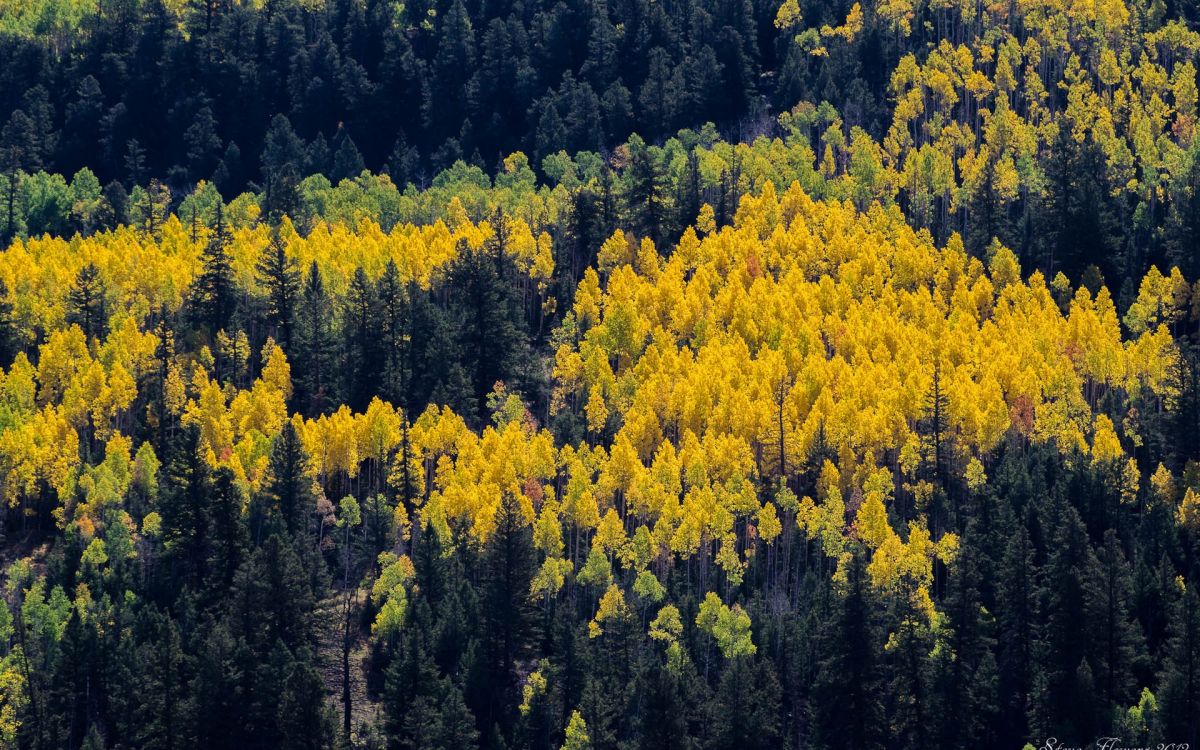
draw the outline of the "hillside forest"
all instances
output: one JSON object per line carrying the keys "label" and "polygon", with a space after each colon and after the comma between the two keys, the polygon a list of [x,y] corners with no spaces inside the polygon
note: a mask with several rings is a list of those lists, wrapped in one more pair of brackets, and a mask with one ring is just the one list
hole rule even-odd
{"label": "hillside forest", "polygon": [[1200,6],[1191,0],[277,0],[0,0],[0,747],[24,750],[471,750],[862,750],[946,748],[1200,747]]}

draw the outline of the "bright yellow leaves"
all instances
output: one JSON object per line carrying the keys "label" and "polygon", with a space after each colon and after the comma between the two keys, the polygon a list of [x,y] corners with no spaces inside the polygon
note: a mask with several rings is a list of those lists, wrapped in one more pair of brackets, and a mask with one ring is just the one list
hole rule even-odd
{"label": "bright yellow leaves", "polygon": [[[612,461],[632,444],[644,463],[668,442],[682,456],[690,490],[682,494],[684,512],[675,511],[649,481],[635,487],[630,499],[655,499],[632,507],[647,518],[674,525],[669,546],[681,554],[727,533],[726,519],[756,512],[757,502],[743,503],[737,479],[760,480],[797,470],[820,431],[843,469],[858,477],[860,467],[912,444],[930,386],[935,352],[942,362],[955,465],[964,471],[972,459],[992,451],[1019,416],[1032,422],[1018,427],[1067,451],[1088,450],[1088,436],[1098,435],[1100,455],[1108,459],[1122,451],[1111,425],[1093,424],[1089,401],[1095,387],[1156,387],[1171,355],[1168,347],[1124,340],[1110,296],[1079,292],[1065,317],[1037,273],[1025,284],[1012,252],[999,246],[992,254],[989,273],[956,242],[939,250],[889,212],[858,213],[838,204],[813,202],[795,186],[777,197],[772,189],[744,201],[735,226],[705,238],[689,253],[678,252],[647,275],[633,271],[633,241],[619,234],[606,243],[607,285],[594,276],[584,282],[575,312],[583,340],[556,353],[557,405],[582,404],[590,429],[617,424]],[[838,514],[812,502],[801,505],[800,523],[838,548],[827,532],[845,527]],[[902,461],[911,475],[916,454]],[[973,474],[977,486],[983,481],[981,465]]]}
{"label": "bright yellow leaves", "polygon": [[[622,560],[622,529],[645,528],[651,555],[706,556],[735,584],[740,578],[758,539],[770,546],[793,521],[833,559],[843,560],[854,537],[871,553],[871,578],[879,588],[911,591],[926,612],[934,558],[949,562],[958,542],[951,534],[934,540],[921,517],[898,533],[889,520],[894,493],[903,491],[919,510],[930,504],[935,485],[916,478],[926,449],[916,427],[924,418],[936,366],[945,400],[945,462],[975,492],[986,486],[985,459],[1010,431],[1113,466],[1119,481],[1136,488],[1115,424],[1092,409],[1099,387],[1161,390],[1173,353],[1169,335],[1160,329],[1125,340],[1110,295],[1078,292],[1065,313],[1038,273],[1026,281],[1011,251],[997,245],[987,266],[967,255],[956,238],[941,250],[905,225],[896,212],[875,208],[864,214],[837,203],[815,203],[795,185],[779,196],[772,189],[744,201],[734,225],[701,238],[691,233],[667,260],[653,264],[637,259],[634,240],[617,234],[606,245],[603,277],[588,272],[574,308],[579,340],[557,351],[555,409],[579,409],[592,434],[615,429],[608,448],[563,448],[559,461],[566,486],[558,512],[566,529],[596,537],[576,556],[579,582],[603,589]],[[782,494],[763,504],[758,491],[762,486],[796,474],[819,442],[827,455],[814,499]],[[547,549],[546,591],[561,585],[558,553]],[[883,467],[899,464],[900,477]]]}
{"label": "bright yellow leaves", "polygon": [[782,531],[782,527],[774,504],[768,502],[761,507],[758,513],[758,522],[757,529],[759,537],[768,545],[772,544]]}
{"label": "bright yellow leaves", "polygon": [[906,541],[896,534],[889,522],[885,505],[890,496],[891,476],[887,469],[879,469],[871,473],[864,488],[865,497],[857,513],[853,530],[871,555],[867,570],[873,583],[878,589],[904,595],[915,591],[917,607],[932,616],[934,611],[927,589],[932,581],[934,557],[949,564],[957,550],[958,538],[952,533],[944,534],[935,544],[923,522],[910,522]]}
{"label": "bright yellow leaves", "polygon": [[983,465],[977,458],[973,457],[968,462],[964,475],[968,489],[973,492],[978,492],[986,486],[987,480],[987,476]]}
{"label": "bright yellow leaves", "polygon": [[894,535],[888,522],[886,510],[883,503],[884,498],[881,492],[873,491],[867,493],[866,497],[858,511],[854,525],[854,530],[858,537],[869,547],[873,549],[879,548],[891,540]]}
{"label": "bright yellow leaves", "polygon": [[[554,475],[557,455],[548,432],[534,433],[530,422],[513,420],[487,429],[480,435],[467,430],[461,419],[449,412],[431,407],[412,427],[413,447],[428,463],[437,466],[429,501],[421,510],[421,524],[431,524],[439,534],[449,535],[451,521],[463,524],[480,542],[487,541],[495,527],[496,515],[504,497],[512,498],[525,522],[532,524],[537,516],[538,506],[551,494],[543,484]],[[557,576],[552,574],[543,584],[553,583]]]}
{"label": "bright yellow leaves", "polygon": [[[73,522],[83,542],[88,542],[102,526],[106,510],[110,508],[121,509],[122,501],[134,480],[136,470],[139,485],[145,482],[146,463],[157,460],[147,442],[139,451],[138,465],[133,460],[131,454],[132,440],[122,435],[116,435],[109,440],[104,450],[104,460],[97,465],[84,467],[76,484],[79,501],[72,508],[70,503],[53,511],[60,525],[65,527],[68,522]],[[128,520],[128,515],[122,510],[120,515]]]}
{"label": "bright yellow leaves", "polygon": [[62,499],[70,496],[79,462],[79,435],[62,410],[50,404],[17,427],[0,432],[0,485],[3,489],[4,498],[12,508],[24,501],[36,498],[39,492],[39,483],[44,482]]}
{"label": "bright yellow leaves", "polygon": [[683,626],[679,610],[674,605],[668,604],[660,609],[654,620],[650,623],[649,634],[652,639],[669,643],[673,643],[682,635]]}
{"label": "bright yellow leaves", "polygon": [[1200,496],[1190,486],[1186,491],[1182,501],[1177,510],[1177,519],[1179,524],[1193,534],[1200,533]]}
{"label": "bright yellow leaves", "polygon": [[826,459],[818,480],[818,498],[820,505],[815,504],[812,498],[804,497],[799,501],[797,517],[797,522],[809,538],[820,541],[826,555],[835,559],[840,559],[845,550],[846,542],[844,537],[845,517],[845,505],[840,487],[840,475],[835,465]]}
{"label": "bright yellow leaves", "polygon": [[573,564],[568,560],[556,557],[547,557],[531,583],[531,595],[535,597],[549,597],[555,595],[564,585],[574,569]]}
{"label": "bright yellow leaves", "polygon": [[[195,233],[172,215],[162,226],[157,238],[128,227],[97,233],[86,238],[39,238],[15,243],[0,255],[0,278],[11,292],[18,332],[31,337],[38,331],[63,331],[67,314],[67,294],[80,270],[90,262],[99,269],[114,328],[132,320],[134,333],[150,313],[159,309],[178,310],[201,267],[200,258],[210,233],[206,227]],[[472,223],[459,205],[462,215],[448,224],[438,221],[428,225],[398,224],[387,232],[368,218],[354,223],[318,223],[302,238],[286,220],[280,230],[287,252],[305,273],[314,261],[320,269],[327,289],[337,295],[344,292],[356,268],[362,267],[372,281],[380,276],[389,261],[395,261],[403,282],[414,281],[426,289],[435,275],[458,255],[460,243],[477,250],[494,232],[488,222]],[[544,289],[555,270],[549,234],[536,234],[522,218],[513,218],[508,221],[511,239],[508,250],[520,269]],[[270,229],[265,223],[234,230],[229,250],[236,282],[243,288],[260,292],[255,270],[270,241]],[[130,371],[130,362],[121,362]]]}
{"label": "bright yellow leaves", "polygon": [[1133,334],[1137,335],[1154,329],[1161,324],[1171,325],[1177,322],[1187,308],[1191,295],[1191,288],[1177,268],[1172,269],[1169,276],[1165,276],[1153,265],[1141,281],[1137,298],[1130,306],[1124,318],[1124,322]]}
{"label": "bright yellow leaves", "polygon": [[601,389],[597,387],[592,387],[585,409],[587,420],[588,430],[594,433],[598,433],[603,432],[609,413],[601,394]]}
{"label": "bright yellow leaves", "polygon": [[588,623],[588,634],[591,639],[603,635],[605,623],[625,619],[630,616],[630,611],[621,590],[614,583],[610,585],[600,600],[598,610],[593,620]]}
{"label": "bright yellow leaves", "polygon": [[1106,415],[1101,414],[1095,418],[1095,428],[1091,453],[1093,463],[1106,465],[1120,461],[1124,454],[1110,418]]}
{"label": "bright yellow leaves", "polygon": [[565,732],[564,741],[561,750],[589,750],[592,746],[590,737],[586,723],[581,714],[578,710],[573,710]]}
{"label": "bright yellow leaves", "polygon": [[782,31],[787,31],[797,28],[802,22],[802,13],[800,5],[796,0],[785,0],[778,10],[774,22],[774,27]]}
{"label": "bright yellow leaves", "polygon": [[532,709],[535,700],[546,694],[548,686],[548,682],[542,670],[549,667],[548,659],[539,660],[539,668],[530,673],[522,690],[522,703],[517,707],[522,716],[527,716]]}
{"label": "bright yellow leaves", "polygon": [[1152,490],[1152,501],[1168,508],[1173,507],[1177,496],[1177,490],[1174,477],[1161,462],[1150,478],[1150,486]]}
{"label": "bright yellow leaves", "polygon": [[20,726],[19,717],[27,704],[26,681],[22,667],[23,658],[20,650],[18,646],[8,654],[0,658],[0,743],[9,746],[15,746]]}
{"label": "bright yellow leaves", "polygon": [[[1019,198],[1046,190],[1045,159],[1054,149],[1059,130],[1064,128],[1079,144],[1091,139],[1104,151],[1107,182],[1127,199],[1151,204],[1160,199],[1166,184],[1182,178],[1196,123],[1195,35],[1173,22],[1144,35],[1130,26],[1130,5],[1122,0],[1073,0],[1065,5],[1026,0],[1012,4],[957,3],[944,0],[932,6],[960,20],[952,37],[937,34],[894,64],[888,94],[893,104],[891,125],[879,143],[835,117],[822,133],[797,133],[793,151],[805,167],[799,179],[822,177],[805,185],[829,199],[852,200],[864,210],[872,199],[889,202],[901,191],[907,215],[916,226],[933,229],[937,199],[956,216],[978,197],[1006,208]],[[860,35],[864,8],[853,5],[842,26],[804,29],[800,2],[781,2],[773,22],[805,53],[821,56],[831,52],[825,47]],[[920,5],[910,0],[876,0],[866,10],[880,28],[903,39],[920,23]],[[1054,106],[1049,91],[1066,91],[1066,110]],[[1079,39],[1088,39],[1088,55],[1077,54]],[[779,120],[787,129],[794,113],[783,113]],[[796,110],[817,110],[813,103],[802,102]],[[1050,68],[1043,62],[1049,58],[1066,63]]]}

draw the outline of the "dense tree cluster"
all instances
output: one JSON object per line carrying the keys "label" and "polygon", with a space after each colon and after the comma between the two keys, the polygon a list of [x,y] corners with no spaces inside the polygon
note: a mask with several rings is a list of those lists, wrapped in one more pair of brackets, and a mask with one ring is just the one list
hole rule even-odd
{"label": "dense tree cluster", "polygon": [[658,749],[1015,747],[1120,736],[1124,746],[1200,742],[1200,139],[1196,139],[1200,15],[1191,4],[1141,1],[997,4],[614,0],[496,3],[467,0],[0,0],[0,746],[26,748]]}
{"label": "dense tree cluster", "polygon": [[1199,532],[1192,289],[1179,274],[1148,273],[1129,308],[1119,312],[1107,291],[1024,274],[1013,252],[999,246],[985,265],[954,240],[939,248],[893,209],[812,200],[798,185],[779,195],[770,183],[719,230],[707,203],[667,256],[653,242],[618,230],[603,243],[553,334],[553,374],[528,367],[542,335],[541,305],[558,272],[524,221],[499,212],[479,223],[316,228],[304,237],[283,226],[200,226],[195,237],[172,215],[157,231],[124,229],[69,243],[47,237],[6,251],[12,359],[3,373],[0,447],[8,538],[26,551],[6,572],[5,741],[32,747],[596,747],[686,745],[771,748],[786,744],[930,747],[1123,733],[1146,738],[1193,738]]}
{"label": "dense tree cluster", "polygon": [[704,120],[734,125],[765,110],[762,76],[790,46],[778,43],[771,2],[679,3],[580,1],[521,3],[276,0],[265,2],[142,0],[35,0],[5,13],[0,25],[1,110],[21,148],[24,168],[52,165],[68,174],[87,165],[107,180],[142,182],[149,176],[168,177],[177,184],[214,179],[223,191],[239,193],[250,180],[267,190],[316,171],[335,181],[384,165],[407,182],[462,157],[490,167],[508,152],[524,147],[541,156],[563,149],[596,151],[625,139],[634,130],[655,138]]}
{"label": "dense tree cluster", "polygon": [[[611,171],[626,175],[648,199],[634,219],[656,227],[656,239],[672,238],[694,219],[702,191],[734,197],[756,178],[736,159],[709,160],[689,154],[697,144],[713,155],[718,131],[742,139],[775,138],[775,184],[799,180],[815,196],[899,204],[909,221],[944,242],[956,230],[978,256],[996,236],[1030,266],[1079,278],[1094,264],[1106,279],[1137,278],[1154,262],[1195,275],[1196,216],[1197,18],[1191,5],[1116,2],[1079,8],[1029,3],[1006,8],[927,3],[679,3],[431,4],[329,0],[230,2],[39,0],[5,12],[0,27],[0,188],[3,236],[93,230],[134,216],[151,223],[207,181],[230,199],[248,189],[268,219],[335,212],[395,208],[404,186],[468,179],[476,185],[504,172],[507,155],[521,148],[546,184],[588,185],[601,194]],[[644,148],[647,143],[683,152],[682,162]],[[402,190],[362,175],[364,168],[386,175]],[[676,132],[708,121],[720,127],[697,131]],[[1119,286],[1114,292],[1127,302],[1135,290]]]}

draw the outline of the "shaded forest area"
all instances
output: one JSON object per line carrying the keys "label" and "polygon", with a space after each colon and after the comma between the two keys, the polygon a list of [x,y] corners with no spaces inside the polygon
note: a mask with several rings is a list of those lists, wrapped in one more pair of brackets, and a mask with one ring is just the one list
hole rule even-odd
{"label": "shaded forest area", "polygon": [[[105,183],[115,179],[138,185],[155,175],[179,186],[209,179],[230,196],[266,179],[257,157],[269,145],[272,117],[283,114],[304,145],[303,160],[293,165],[300,175],[327,173],[333,181],[385,167],[398,183],[417,182],[461,158],[492,171],[503,156],[520,149],[537,156],[612,147],[636,131],[651,140],[670,135],[678,128],[712,121],[728,127],[766,117],[770,76],[789,49],[772,24],[777,8],[769,3],[558,2],[541,4],[348,2],[254,4],[207,0],[171,9],[168,2],[106,2],[68,31],[63,47],[15,35],[4,38],[1,111],[20,109],[37,123],[37,148],[46,165],[68,174],[87,166]],[[876,66],[875,93],[883,94],[882,67]],[[778,101],[798,99],[791,90]]]}

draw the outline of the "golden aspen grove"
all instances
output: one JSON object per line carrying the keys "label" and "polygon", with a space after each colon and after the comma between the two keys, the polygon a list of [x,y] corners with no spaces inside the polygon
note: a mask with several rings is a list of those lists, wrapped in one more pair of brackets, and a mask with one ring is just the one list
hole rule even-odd
{"label": "golden aspen grove", "polygon": [[1200,724],[1200,8],[1192,0],[973,3],[926,0],[540,0],[488,3],[469,0],[0,0],[0,749],[689,750],[1197,747]]}

